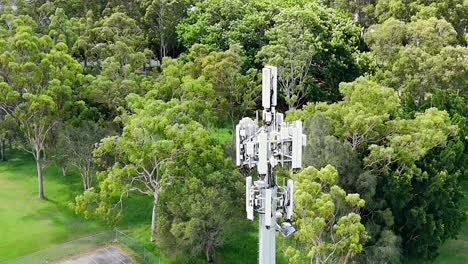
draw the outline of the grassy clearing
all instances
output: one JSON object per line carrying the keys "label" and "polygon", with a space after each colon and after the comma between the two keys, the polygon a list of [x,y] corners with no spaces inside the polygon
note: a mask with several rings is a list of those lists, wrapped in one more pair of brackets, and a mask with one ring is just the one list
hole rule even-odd
{"label": "grassy clearing", "polygon": [[[88,234],[111,228],[96,220],[86,220],[74,214],[67,205],[82,190],[80,179],[76,172],[71,172],[69,176],[63,177],[55,165],[48,166],[44,172],[44,187],[47,200],[38,200],[37,195],[37,184],[35,164],[31,157],[25,154],[17,154],[7,162],[0,162],[0,192],[0,261],[9,259],[40,250],[49,246],[82,237]],[[139,195],[134,195],[125,200],[124,207],[124,217],[117,227],[136,239],[160,258],[165,264],[180,263],[188,257],[184,256],[164,256],[156,244],[149,242],[152,199]],[[216,263],[257,263],[257,233],[256,222],[250,222],[245,220],[236,227],[236,231],[219,250]],[[203,256],[192,260],[192,263],[205,263]],[[285,259],[280,254],[278,264],[286,263]]]}
{"label": "grassy clearing", "polygon": [[28,155],[18,154],[6,162],[0,162],[0,211],[0,261],[8,259],[45,248],[53,244],[74,239],[89,233],[98,231],[104,228],[98,221],[85,221],[82,217],[76,216],[68,207],[68,203],[82,190],[80,179],[75,175],[64,177],[60,174],[58,168],[52,165],[46,168],[44,172],[44,187],[47,200],[41,200],[37,198],[37,183],[35,163]]}
{"label": "grassy clearing", "polygon": [[212,138],[216,139],[219,144],[222,145],[227,141],[233,139],[232,129],[228,128],[214,128],[209,131]]}

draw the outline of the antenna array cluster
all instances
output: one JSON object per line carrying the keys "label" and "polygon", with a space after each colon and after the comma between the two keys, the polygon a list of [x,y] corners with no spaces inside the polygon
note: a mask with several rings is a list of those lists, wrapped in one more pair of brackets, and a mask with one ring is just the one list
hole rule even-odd
{"label": "antenna array cluster", "polygon": [[[273,66],[266,66],[262,71],[262,104],[263,108],[261,125],[257,116],[254,120],[248,117],[243,118],[236,127],[236,165],[250,169],[257,167],[258,180],[253,183],[252,176],[246,177],[246,211],[248,219],[254,220],[254,211],[258,212],[260,217],[259,224],[259,263],[275,264],[275,240],[274,231],[277,230],[285,236],[291,235],[295,230],[290,223],[293,211],[293,194],[294,182],[289,178],[286,185],[278,186],[272,174],[272,170],[276,165],[289,166],[294,169],[302,167],[302,148],[306,143],[306,137],[302,132],[302,121],[296,121],[288,123],[284,121],[284,114],[276,112],[277,100],[277,68]],[[277,217],[284,220],[281,225],[277,225]]]}

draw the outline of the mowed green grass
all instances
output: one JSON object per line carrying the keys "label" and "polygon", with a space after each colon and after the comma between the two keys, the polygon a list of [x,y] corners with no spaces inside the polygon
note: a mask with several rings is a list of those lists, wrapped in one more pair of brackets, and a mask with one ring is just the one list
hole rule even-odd
{"label": "mowed green grass", "polygon": [[[68,205],[82,190],[80,179],[76,172],[72,172],[66,177],[62,176],[60,171],[54,164],[50,164],[44,171],[44,188],[47,200],[41,200],[37,198],[37,180],[35,164],[33,160],[29,155],[16,153],[10,160],[0,163],[0,216],[0,261],[9,259],[36,251],[60,243],[79,238],[103,230],[112,228],[96,220],[86,220],[82,217],[75,215]],[[188,257],[194,263],[206,263],[203,255],[196,258],[180,255],[163,255],[159,247],[150,241],[151,199],[140,195],[134,195],[124,201],[124,216],[118,227],[137,240],[148,249],[160,257],[164,263],[184,263]],[[227,240],[224,246],[219,249],[215,263],[257,263],[257,232],[256,223],[245,220],[236,227],[236,231]],[[278,252],[279,264],[286,263],[285,258]]]}
{"label": "mowed green grass", "polygon": [[67,204],[79,193],[83,191],[79,176],[75,173],[66,177],[62,176],[57,167],[51,164],[44,170],[44,189],[47,200],[40,200],[37,196],[37,180],[35,163],[29,155],[23,154],[16,154],[8,161],[0,163],[0,261],[12,258],[42,249],[54,244],[77,238],[106,228],[96,221],[88,221],[74,214]]}

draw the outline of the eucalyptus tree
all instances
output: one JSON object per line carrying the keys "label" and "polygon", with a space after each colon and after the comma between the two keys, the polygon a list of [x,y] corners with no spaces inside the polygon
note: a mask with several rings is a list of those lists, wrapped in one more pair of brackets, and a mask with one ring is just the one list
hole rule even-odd
{"label": "eucalyptus tree", "polygon": [[220,123],[228,123],[233,124],[246,113],[252,110],[259,98],[259,79],[257,71],[252,69],[243,75],[241,69],[244,62],[239,46],[233,46],[226,51],[212,50],[208,45],[195,44],[190,49],[187,55],[180,59],[164,58],[161,67],[161,74],[157,78],[150,93],[156,98],[167,100],[174,98],[187,101],[186,99],[191,98],[192,104],[196,104],[199,109],[214,110],[215,116],[210,112],[206,115],[199,116],[206,117],[205,122],[199,118],[195,119],[205,125],[209,122],[214,123],[214,120],[208,121],[211,115],[211,119],[215,118]]}
{"label": "eucalyptus tree", "polygon": [[[465,216],[460,207],[460,193],[459,178],[463,170],[464,151],[447,160],[449,153],[454,153],[458,147],[464,148],[462,143],[457,141],[458,128],[447,112],[433,108],[429,108],[410,117],[400,110],[401,101],[396,93],[391,88],[387,88],[361,77],[353,83],[343,84],[339,87],[344,94],[343,101],[332,104],[319,103],[306,105],[303,110],[290,112],[290,119],[301,118],[305,120],[320,112],[326,115],[333,125],[335,136],[350,143],[360,158],[363,169],[371,172],[360,175],[355,182],[342,185],[348,191],[361,191],[364,196],[371,195],[372,199],[366,210],[364,222],[370,227],[371,238],[368,250],[375,250],[379,244],[378,237],[387,232],[384,237],[389,237],[388,242],[399,240],[390,239],[391,231],[402,238],[403,252],[406,256],[417,255],[427,258],[434,257],[437,248],[444,241],[452,237],[457,233]],[[437,243],[427,238],[428,233],[438,237]],[[437,201],[440,194],[446,199],[443,203]],[[444,162],[437,162],[435,157],[444,157]],[[437,214],[433,208],[451,208],[446,210],[439,210]],[[431,190],[422,194],[429,185]],[[443,177],[444,183],[440,182]]]}
{"label": "eucalyptus tree", "polygon": [[104,61],[109,58],[113,58],[119,64],[121,72],[125,66],[135,70],[142,67],[147,58],[151,53],[146,47],[144,33],[136,20],[121,12],[112,13],[99,19],[93,16],[93,14],[88,12],[87,16],[79,21],[83,29],[75,45],[74,50],[83,56],[83,63],[88,70],[98,74]]}
{"label": "eucalyptus tree", "polygon": [[92,152],[99,143],[108,133],[108,131],[97,123],[92,121],[84,120],[74,125],[68,124],[61,129],[58,134],[57,145],[59,157],[66,164],[62,164],[62,167],[67,168],[69,165],[77,168],[80,174],[84,191],[88,190],[92,187],[96,166]]}
{"label": "eucalyptus tree", "polygon": [[46,157],[47,140],[51,133],[61,121],[61,113],[65,110],[71,98],[72,93],[82,78],[82,66],[68,54],[66,44],[62,43],[55,44],[48,36],[39,36],[31,26],[26,25],[22,19],[9,16],[4,21],[10,26],[8,36],[0,42],[1,55],[0,71],[2,75],[0,94],[0,107],[3,112],[11,116],[17,121],[26,141],[26,150],[33,155],[37,165],[38,187],[38,198],[44,198],[43,181],[42,171],[45,165]]}
{"label": "eucalyptus tree", "polygon": [[18,128],[16,123],[14,119],[3,111],[0,111],[0,160],[3,161],[7,160],[7,143],[11,149],[12,142],[15,138],[15,136],[17,133]]}
{"label": "eucalyptus tree", "polygon": [[457,32],[457,37],[461,44],[464,42],[464,36],[467,32],[468,3],[463,0],[432,0],[428,1],[424,0],[409,1],[399,0],[380,0],[376,2],[375,9],[375,14],[379,22],[383,22],[391,17],[408,22],[415,19],[413,18],[427,19],[431,17],[436,18],[443,19],[449,22]]}
{"label": "eucalyptus tree", "polygon": [[338,84],[342,81],[351,81],[362,72],[363,60],[359,60],[361,56],[358,47],[360,29],[349,19],[341,15],[334,10],[317,3],[310,3],[282,9],[280,13],[274,17],[274,26],[266,32],[269,43],[262,47],[257,56],[257,60],[269,64],[277,65],[279,73],[278,80],[281,92],[289,110],[301,106],[308,100],[313,101],[333,101],[339,99]]}
{"label": "eucalyptus tree", "polygon": [[[295,181],[294,195],[295,199],[294,207],[296,216],[295,222],[299,229],[294,235],[306,250],[306,254],[310,259],[310,263],[346,263],[351,262],[354,256],[362,252],[364,244],[367,238],[367,233],[364,226],[361,222],[360,209],[365,206],[365,201],[360,198],[359,194],[348,194],[335,183],[338,174],[335,168],[329,165],[319,170],[313,167],[309,167],[292,176]],[[286,251],[292,263],[303,263],[301,256],[300,251],[290,246]]]}
{"label": "eucalyptus tree", "polygon": [[242,67],[245,61],[241,54],[241,48],[236,45],[231,46],[227,51],[209,51],[206,46],[196,44],[191,49],[189,55],[193,60],[194,64],[193,66],[200,69],[200,75],[206,77],[207,81],[211,83],[215,92],[215,109],[219,116],[220,121],[230,121],[233,127],[236,122],[255,107],[256,103],[259,99],[260,89],[258,73],[255,69],[251,69],[246,73],[242,75]]}
{"label": "eucalyptus tree", "polygon": [[[428,158],[446,153],[448,146],[463,145],[462,149],[466,149],[468,128],[467,124],[468,116],[465,105],[468,97],[466,86],[466,77],[468,70],[468,49],[464,46],[457,45],[456,33],[452,25],[443,19],[431,18],[426,19],[415,19],[410,22],[406,22],[390,19],[381,24],[371,27],[365,38],[380,67],[374,78],[379,82],[395,89],[401,99],[401,103],[405,116],[412,117],[418,113],[436,107],[441,110],[446,110],[450,115],[451,123],[458,126],[458,133],[449,137],[447,143],[430,151],[427,157],[423,158],[419,165],[428,169],[431,163],[438,169],[430,170],[432,175],[437,175],[437,171],[446,170],[450,176],[447,185],[456,185],[460,181],[466,178],[466,166],[468,157],[464,150],[459,158],[448,160],[438,163]],[[453,230],[458,230],[459,214],[457,197],[460,187],[456,187],[450,195],[450,200],[456,209],[452,211],[454,222],[445,232],[424,233],[430,234],[442,241],[452,236]],[[422,247],[406,244],[406,248],[411,248],[410,253],[434,257],[434,249],[439,245],[421,235],[420,240],[425,240],[424,244],[432,247]],[[385,42],[392,41],[391,53],[385,52],[389,49]],[[434,176],[427,181],[431,182],[438,178]],[[387,33],[389,28],[393,28],[391,34]],[[426,219],[426,224],[434,221]],[[423,207],[425,211],[433,208]],[[453,207],[447,204],[448,209]],[[457,164],[454,169],[453,164]]]}
{"label": "eucalyptus tree", "polygon": [[[456,33],[451,25],[445,21],[432,18],[428,20],[418,20],[408,23],[391,19],[382,24],[371,27],[365,37],[380,66],[375,77],[380,83],[395,89],[403,100],[404,106],[411,111],[424,109],[424,105],[431,100],[432,95],[439,91],[445,91],[456,97],[467,98],[465,77],[468,71],[468,48],[460,46],[453,46],[456,42]],[[390,40],[392,47],[387,47]],[[388,33],[391,29],[392,34]]]}
{"label": "eucalyptus tree", "polygon": [[[193,120],[190,115],[196,116],[195,109],[188,111],[192,106],[175,99],[166,102],[153,99],[151,94],[144,97],[133,94],[127,98],[129,112],[123,114],[120,118],[123,125],[122,135],[108,137],[102,140],[94,153],[99,165],[104,169],[97,173],[99,183],[97,187],[92,187],[76,198],[74,207],[77,212],[83,212],[87,215],[100,215],[111,221],[118,220],[121,215],[122,210],[112,210],[123,204],[124,198],[134,192],[149,196],[153,203],[151,223],[151,241],[155,240],[155,232],[157,220],[157,210],[159,203],[160,195],[177,182],[184,182],[192,177],[200,178],[205,176],[206,169],[211,167],[214,174],[218,165],[211,164],[209,157],[215,155],[223,157],[221,148],[203,127],[200,123]],[[226,166],[230,164],[223,161],[218,166]],[[167,218],[166,212],[163,217]]]}
{"label": "eucalyptus tree", "polygon": [[160,211],[164,216],[159,219],[157,231],[162,245],[166,245],[171,252],[176,252],[187,258],[187,254],[194,257],[204,253],[207,262],[212,262],[215,258],[216,249],[223,245],[236,230],[234,228],[240,219],[242,202],[239,195],[243,191],[242,176],[233,165],[232,160],[226,159],[220,146],[212,147],[212,146],[200,151],[197,159],[190,163],[184,175],[169,188],[161,200]]}
{"label": "eucalyptus tree", "polygon": [[375,12],[375,5],[378,0],[326,0],[325,3],[332,7],[339,9],[346,10],[352,17],[354,22],[364,27],[368,27],[376,21]]}
{"label": "eucalyptus tree", "polygon": [[273,17],[284,7],[303,4],[304,0],[282,1],[268,1],[262,0],[258,1],[222,0],[208,0],[206,1],[198,1],[194,5],[187,13],[187,17],[181,21],[177,26],[177,33],[179,42],[187,49],[198,43],[206,45],[222,50],[227,50],[232,44],[239,44],[245,52],[246,60],[244,70],[257,66],[260,67],[255,61],[255,57],[261,47],[267,44],[268,40],[265,34],[274,24]]}
{"label": "eucalyptus tree", "polygon": [[75,43],[78,38],[77,32],[74,31],[73,25],[73,21],[68,18],[63,9],[57,8],[54,14],[50,18],[50,23],[48,26],[49,31],[48,34],[55,42],[63,42],[68,46],[68,50],[71,51]]}
{"label": "eucalyptus tree", "polygon": [[169,55],[174,56],[180,47],[177,40],[176,27],[185,17],[190,8],[192,1],[190,0],[144,0],[139,4],[144,11],[144,15],[142,20],[145,24],[145,29],[147,32],[147,39],[150,44],[157,52],[159,60]]}

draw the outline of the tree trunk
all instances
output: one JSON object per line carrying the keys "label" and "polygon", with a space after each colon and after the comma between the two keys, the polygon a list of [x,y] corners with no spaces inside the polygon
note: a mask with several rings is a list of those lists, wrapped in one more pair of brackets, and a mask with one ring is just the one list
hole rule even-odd
{"label": "tree trunk", "polygon": [[1,140],[0,141],[0,158],[3,162],[4,161],[6,160],[5,153],[5,140],[3,139]]}
{"label": "tree trunk", "polygon": [[35,143],[35,153],[34,157],[36,161],[37,170],[38,182],[38,196],[40,199],[44,199],[45,197],[43,187],[43,168],[41,162],[41,149],[39,145]]}
{"label": "tree trunk", "polygon": [[150,241],[153,242],[155,241],[155,237],[156,221],[157,211],[156,213],[156,208],[158,200],[158,194],[155,193],[154,196],[154,200],[152,212],[151,232],[151,236]]}
{"label": "tree trunk", "polygon": [[43,189],[43,175],[42,166],[40,163],[40,159],[38,158],[36,158],[37,171],[38,181],[38,196],[40,199],[44,199],[45,197]]}
{"label": "tree trunk", "polygon": [[347,264],[349,259],[351,255],[351,251],[350,249],[346,255],[345,260],[344,258],[343,264]]}
{"label": "tree trunk", "polygon": [[66,165],[62,165],[61,168],[62,174],[64,177],[67,176],[68,172],[68,166]]}
{"label": "tree trunk", "polygon": [[87,182],[85,174],[82,174],[82,180],[84,191],[88,190]]}
{"label": "tree trunk", "polygon": [[206,260],[208,263],[212,263],[214,260],[214,255],[213,253],[214,251],[212,247],[211,243],[208,243],[208,245],[206,245],[205,250]]}

